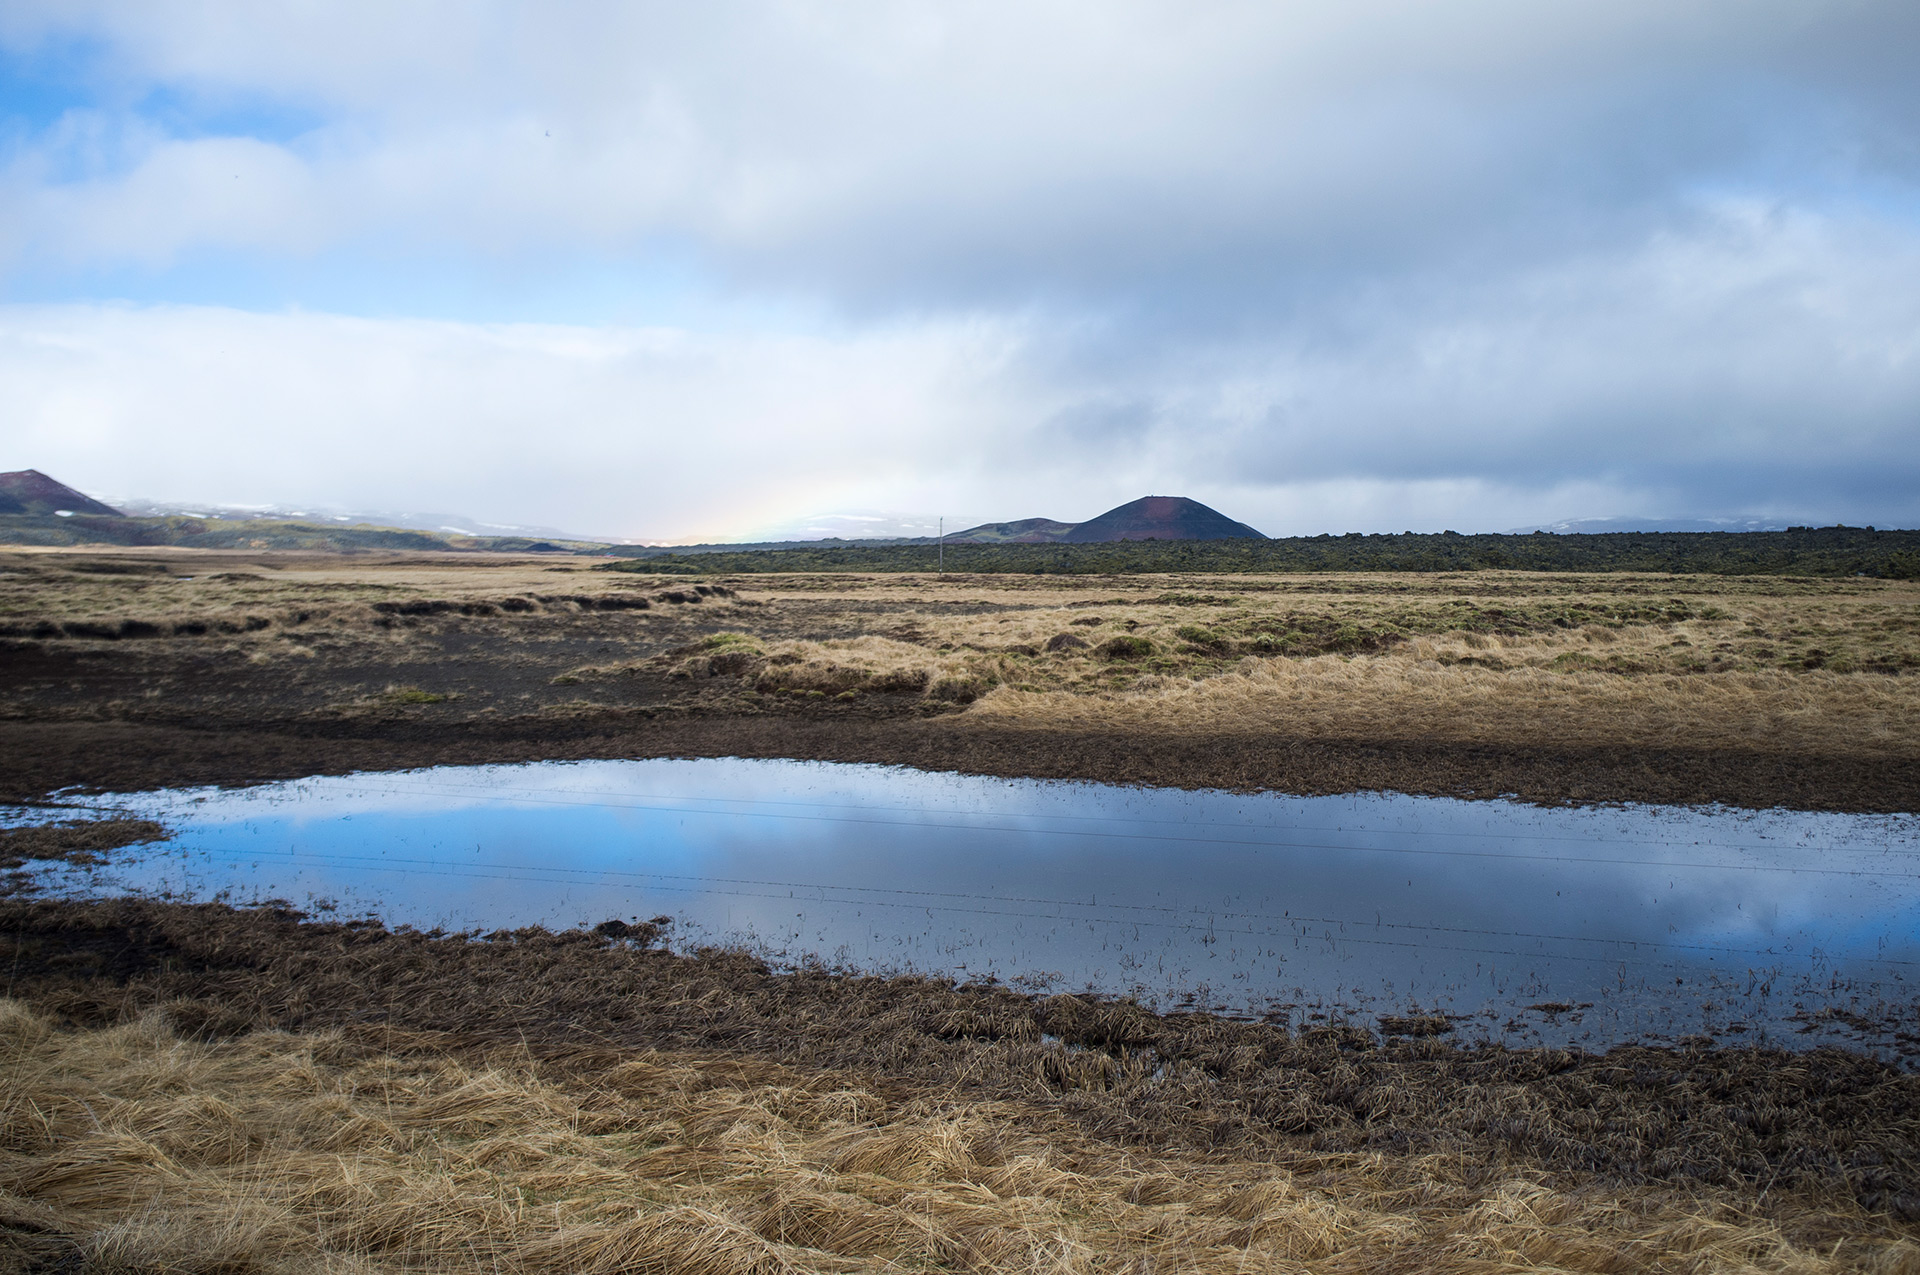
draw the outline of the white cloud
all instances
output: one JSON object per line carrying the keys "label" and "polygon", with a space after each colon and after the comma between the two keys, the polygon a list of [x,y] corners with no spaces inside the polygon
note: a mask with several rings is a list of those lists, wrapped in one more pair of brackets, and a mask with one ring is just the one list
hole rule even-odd
{"label": "white cloud", "polygon": [[1582,516],[1763,514],[1890,523],[1920,522],[1920,465],[1912,441],[1920,387],[1920,239],[1882,221],[1832,222],[1737,204],[1703,207],[1690,235],[1656,234],[1641,246],[1487,280],[1472,290],[1364,289],[1323,310],[1353,335],[1333,341],[1314,323],[1277,324],[1230,340],[1143,350],[1134,332],[1050,315],[942,317],[796,333],[473,324],[171,307],[14,307],[0,310],[0,396],[14,409],[5,440],[16,459],[95,490],[186,499],[453,509],[482,518],[653,538],[721,538],[801,524],[829,508],[1081,519],[1145,492],[1194,495],[1268,531],[1485,529]]}
{"label": "white cloud", "polygon": [[1630,0],[1553,7],[1503,0],[1436,6],[1377,0],[1199,7],[1144,3],[812,3],[252,6],[157,0],[142,4],[13,4],[0,36],[21,50],[65,32],[102,40],[110,51],[99,73],[131,104],[151,85],[240,119],[262,101],[311,111],[317,126],[249,157],[259,195],[237,199],[226,164],[165,138],[83,183],[88,216],[69,217],[50,175],[70,166],[68,135],[29,139],[9,201],[23,205],[17,249],[136,261],[209,241],[286,246],[374,235],[532,255],[584,242],[617,251],[662,234],[685,235],[744,276],[917,305],[915,295],[1065,289],[1109,297],[1167,286],[1166,272],[1206,274],[1210,288],[1316,267],[1270,259],[1308,254],[1350,269],[1479,237],[1490,222],[1516,251],[1530,234],[1553,243],[1695,180],[1748,176],[1754,163],[1859,138],[1899,114],[1903,99],[1857,85],[1850,96],[1802,45],[1865,58],[1906,5],[1712,2],[1685,6]]}
{"label": "white cloud", "polygon": [[188,499],[453,509],[486,517],[645,537],[726,534],[773,511],[796,515],[841,492],[906,485],[932,434],[956,439],[990,430],[1005,413],[992,382],[1012,335],[989,325],[957,324],[862,334],[842,341],[787,336],[706,338],[668,331],[477,325],[300,314],[260,315],[213,309],[68,306],[0,308],[0,397],[9,402],[8,454],[96,491]]}
{"label": "white cloud", "polygon": [[182,252],[204,247],[308,251],[318,247],[325,233],[318,183],[311,170],[284,149],[248,138],[212,138],[187,141],[163,140],[151,144],[128,171],[76,181],[35,183],[17,180],[26,164],[15,161],[11,211],[0,216],[16,256],[35,255],[77,265],[129,262],[149,266],[165,265]]}
{"label": "white cloud", "polygon": [[[1182,490],[1266,529],[1487,527],[1632,512],[1920,519],[1920,149],[1920,10],[1904,0],[1594,2],[1339,0],[1200,6],[1125,0],[721,0],[711,3],[230,5],[203,0],[19,0],[0,9],[0,43],[27,60],[82,48],[74,109],[0,140],[0,278],[33,278],[36,297],[96,298],[99,278],[150,280],[139,296],[219,297],[231,278],[341,278],[327,314],[80,303],[0,309],[0,441],[16,459],[105,490],[165,497],[447,508],[481,517],[650,536],[722,535],[851,508],[1081,518],[1147,490]],[[672,272],[708,322],[656,328],[474,323],[408,316],[409,275],[445,271],[510,315],[511,279],[576,271],[601,260],[638,290]]]}

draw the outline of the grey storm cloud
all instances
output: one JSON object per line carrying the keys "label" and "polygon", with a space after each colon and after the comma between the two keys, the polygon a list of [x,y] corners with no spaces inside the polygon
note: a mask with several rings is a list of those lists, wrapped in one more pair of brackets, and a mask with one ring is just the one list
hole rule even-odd
{"label": "grey storm cloud", "polygon": [[[1415,4],[884,3],[264,6],[19,2],[0,13],[0,42],[26,61],[84,48],[78,106],[9,135],[0,162],[0,262],[76,282],[131,269],[206,298],[196,266],[426,257],[482,279],[518,278],[582,259],[644,276],[669,258],[720,321],[681,361],[579,363],[581,348],[639,339],[582,329],[538,335],[510,361],[525,379],[490,401],[536,403],[562,383],[581,439],[624,440],[696,415],[749,471],[803,435],[833,500],[1084,516],[1146,484],[1232,498],[1236,517],[1288,531],[1416,513],[1451,526],[1628,512],[1920,520],[1920,55],[1920,8],[1902,0]],[[414,423],[500,333],[478,330],[421,344],[432,369],[393,374]],[[351,340],[292,320],[244,328],[326,393]],[[78,391],[24,366],[11,379],[50,422]],[[369,270],[353,313],[406,317],[405,301]],[[139,393],[97,410],[96,439],[134,437]],[[126,333],[138,317],[61,314],[54,329]],[[800,370],[783,338],[833,350],[824,379]],[[1059,490],[1095,507],[1060,510],[1005,506]],[[741,392],[755,380],[806,386],[807,401]],[[689,504],[671,516],[704,526],[745,514]],[[467,427],[511,432],[528,424],[491,406]],[[214,322],[155,310],[150,323],[190,328]],[[164,360],[100,354],[163,376]],[[775,490],[773,468],[742,489]],[[224,410],[195,387],[199,414]]]}

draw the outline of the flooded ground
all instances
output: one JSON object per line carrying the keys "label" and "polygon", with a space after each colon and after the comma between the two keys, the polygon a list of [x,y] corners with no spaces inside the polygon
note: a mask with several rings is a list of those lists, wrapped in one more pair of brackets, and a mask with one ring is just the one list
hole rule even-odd
{"label": "flooded ground", "polygon": [[1837,1043],[1907,1055],[1920,979],[1920,817],[1622,807],[1577,810],[1389,795],[1304,798],[997,779],[828,763],[724,759],[531,764],[317,778],[242,790],[184,790],[102,799],[100,807],[159,820],[177,834],[165,843],[114,852],[108,867],[47,869],[43,882],[60,894],[134,892],[188,899],[287,900],[306,910],[461,932],[672,917],[674,946],[745,945],[781,964],[999,979],[1032,990],[1084,990],[1300,1023],[1339,1017],[1427,1032],[1447,1021],[1462,1037],[1594,1047],[1705,1034],[1726,1042]]}

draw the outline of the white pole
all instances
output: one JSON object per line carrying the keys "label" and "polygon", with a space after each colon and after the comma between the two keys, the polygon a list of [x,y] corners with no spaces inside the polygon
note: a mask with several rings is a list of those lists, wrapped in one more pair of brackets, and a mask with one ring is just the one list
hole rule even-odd
{"label": "white pole", "polygon": [[944,518],[942,515],[939,520],[939,564],[938,569],[940,573],[944,573]]}

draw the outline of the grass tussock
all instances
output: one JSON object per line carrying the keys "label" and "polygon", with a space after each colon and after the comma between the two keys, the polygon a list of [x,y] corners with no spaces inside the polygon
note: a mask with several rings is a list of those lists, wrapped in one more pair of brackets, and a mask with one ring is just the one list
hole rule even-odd
{"label": "grass tussock", "polygon": [[1867,1216],[1810,1209],[1788,1197],[1764,1205],[1702,1190],[1584,1189],[1533,1171],[1486,1176],[1456,1157],[1305,1153],[1239,1157],[1159,1151],[1092,1138],[1039,1108],[897,1088],[884,1094],[859,1076],[735,1058],[599,1049],[541,1062],[514,1048],[482,1048],[422,1034],[260,1031],[209,1040],[185,1035],[164,1008],[107,1028],[68,1030],[16,1001],[0,1001],[0,1258],[11,1267],[100,1271],[392,1271],[740,1275],[901,1270],[1052,1271],[1476,1271],[1893,1272],[1920,1269],[1920,1247]]}
{"label": "grass tussock", "polygon": [[379,703],[392,706],[409,706],[444,703],[451,698],[448,694],[428,691],[416,686],[409,685],[389,684],[376,699]]}
{"label": "grass tussock", "polygon": [[723,632],[656,658],[647,665],[574,670],[574,678],[617,676],[638,667],[664,668],[669,677],[703,683],[710,679],[727,679],[755,695],[849,700],[869,696],[908,697],[936,705],[969,704],[1017,671],[1004,652],[971,650],[930,650],[920,643],[875,635],[823,640],[793,639],[765,642],[743,633]]}

